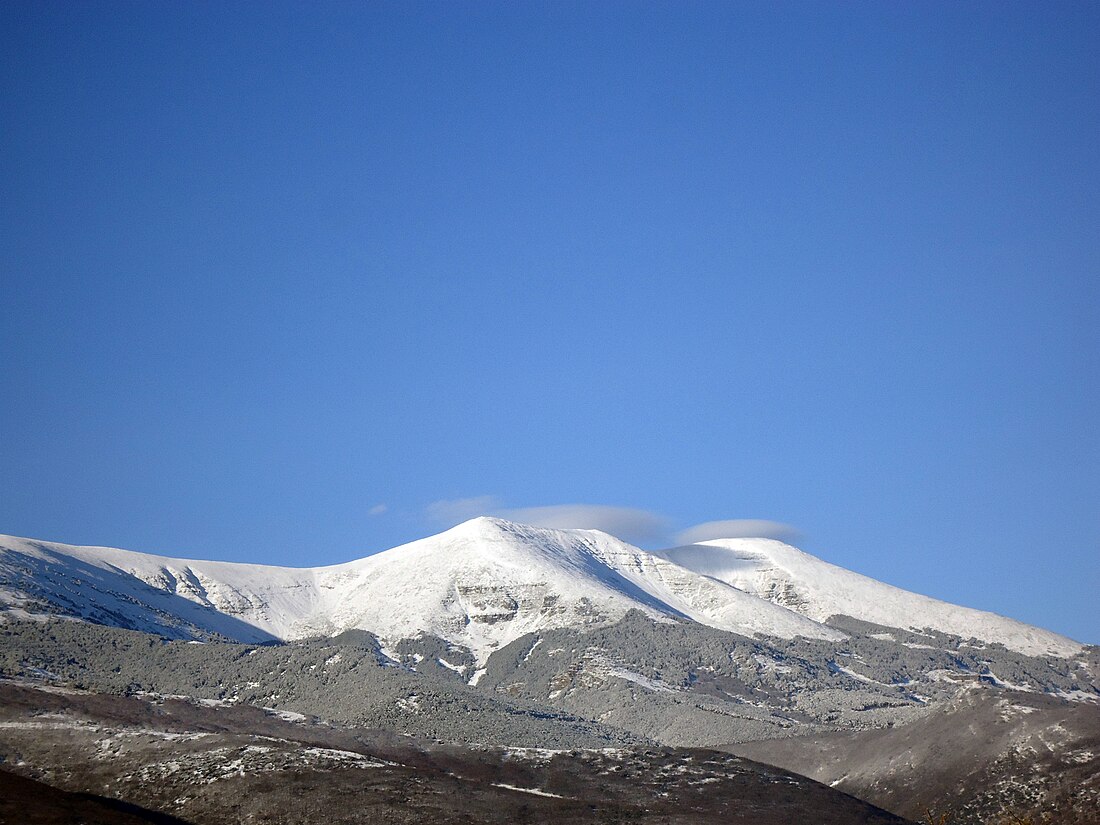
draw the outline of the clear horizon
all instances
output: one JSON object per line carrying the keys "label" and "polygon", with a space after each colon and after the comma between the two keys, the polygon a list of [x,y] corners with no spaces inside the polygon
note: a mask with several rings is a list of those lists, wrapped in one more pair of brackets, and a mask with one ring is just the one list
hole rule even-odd
{"label": "clear horizon", "polygon": [[338,563],[432,534],[476,512],[596,524],[646,548],[710,521],[753,520],[826,561],[918,593],[1012,617],[1096,645],[1100,637],[1100,459],[1100,155],[1100,6],[967,4],[502,4],[79,4],[7,2],[1,9],[0,265],[4,311],[0,334],[0,533],[167,555],[299,566]]}

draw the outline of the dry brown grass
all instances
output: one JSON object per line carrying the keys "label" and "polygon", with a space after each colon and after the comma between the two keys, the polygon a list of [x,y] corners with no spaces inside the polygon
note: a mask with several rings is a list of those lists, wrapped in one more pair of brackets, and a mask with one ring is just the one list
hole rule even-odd
{"label": "dry brown grass", "polygon": [[[1010,812],[1003,812],[989,822],[989,825],[1041,825],[1033,816],[1023,816]],[[952,825],[955,821],[955,812],[951,810],[938,813],[926,808],[924,825]]]}

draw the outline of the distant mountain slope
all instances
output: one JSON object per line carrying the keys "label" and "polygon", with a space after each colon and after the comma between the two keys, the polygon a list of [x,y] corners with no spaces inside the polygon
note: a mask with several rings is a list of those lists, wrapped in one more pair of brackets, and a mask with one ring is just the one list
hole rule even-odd
{"label": "distant mountain slope", "polygon": [[900,589],[826,562],[777,540],[745,538],[717,540],[659,551],[655,554],[683,567],[769,601],[784,606],[821,623],[838,614],[880,625],[918,631],[929,629],[966,638],[1000,643],[1010,649],[1033,656],[1075,656],[1084,646],[1055,633],[988,612],[963,607]]}
{"label": "distant mountain slope", "polygon": [[[1097,804],[1100,719],[1095,684],[1089,702],[1002,688],[975,679],[961,686],[939,681],[902,685],[860,681],[823,663],[828,647],[845,648],[859,661],[890,657],[890,643],[868,637],[847,639],[840,645],[802,640],[769,644],[692,623],[655,622],[636,611],[611,627],[556,630],[518,640],[493,656],[476,687],[412,652],[424,644],[402,645],[416,668],[394,665],[365,631],[279,645],[169,642],[146,634],[82,622],[7,622],[0,625],[0,716],[15,713],[22,702],[29,719],[0,718],[3,743],[37,779],[82,735],[84,757],[65,762],[64,776],[117,772],[178,802],[188,772],[198,772],[204,786],[243,767],[259,773],[306,766],[287,739],[288,723],[317,719],[331,732],[346,724],[386,730],[392,743],[411,735],[439,741],[538,749],[537,754],[597,754],[638,744],[651,757],[655,739],[667,747],[717,747],[794,770],[902,815],[919,816],[924,809],[968,811],[957,825],[989,825],[1009,812],[1056,815],[1051,821],[1092,825]],[[222,721],[242,720],[253,733],[272,738],[236,756],[207,739],[209,758],[191,759],[189,737],[173,724],[171,738],[149,733],[172,707],[192,721],[218,710]],[[100,717],[94,726],[58,720],[59,705],[70,701],[75,688],[96,691],[81,700]],[[939,666],[957,656],[962,671],[978,662],[963,647],[937,652]],[[339,739],[309,744],[353,752],[359,734],[344,729]],[[139,765],[162,764],[152,777],[119,766],[121,758]],[[651,762],[620,778],[628,783],[663,766]],[[1096,651],[1072,669],[1096,672]],[[121,741],[116,721],[142,728]],[[141,736],[165,746],[159,753],[140,749]],[[89,789],[117,796],[125,787],[113,783]],[[1071,663],[1050,658],[1051,680]],[[518,787],[546,788],[542,782],[500,781]],[[225,726],[190,728],[203,738]],[[917,664],[928,650],[903,648]],[[806,812],[791,812],[786,822],[808,821]],[[921,702],[909,691],[937,692]],[[156,777],[178,783],[164,790]],[[794,736],[782,741],[744,741]]]}
{"label": "distant mountain slope", "polygon": [[[9,772],[0,771],[0,822],[44,824],[83,822],[92,825],[279,823],[285,825],[388,823],[392,825],[516,825],[694,824],[767,825],[812,822],[816,825],[907,825],[900,818],[814,781],[725,753],[652,745],[595,749],[496,748],[435,743],[364,728],[326,725],[246,706],[217,706],[161,696],[115,696],[0,681],[0,761]],[[109,815],[121,810],[134,816]]]}
{"label": "distant mountain slope", "polygon": [[855,733],[834,733],[740,744],[728,748],[731,752],[798,772],[912,819],[922,819],[926,810],[954,812],[951,821],[961,825],[1006,821],[1004,814],[1014,812],[1018,821],[1057,822],[1063,825],[1094,825],[1100,808],[1100,712],[1094,704],[1067,703],[1053,697],[1019,692],[968,690],[911,724]]}
{"label": "distant mountain slope", "polygon": [[634,608],[662,621],[687,620],[744,635],[840,641],[846,634],[822,622],[837,613],[891,627],[928,627],[1005,646],[1022,652],[1073,656],[1083,647],[1064,637],[997,616],[936,601],[842,570],[777,542],[744,539],[650,553],[598,531],[541,529],[480,517],[437,535],[342,565],[301,569],[177,559],[102,547],[81,547],[0,536],[0,606],[14,617],[63,616],[182,638],[203,638],[215,634],[246,642],[295,639],[358,628],[371,631],[388,644],[425,633],[472,650],[479,665],[494,651],[527,634],[569,627],[613,624]]}

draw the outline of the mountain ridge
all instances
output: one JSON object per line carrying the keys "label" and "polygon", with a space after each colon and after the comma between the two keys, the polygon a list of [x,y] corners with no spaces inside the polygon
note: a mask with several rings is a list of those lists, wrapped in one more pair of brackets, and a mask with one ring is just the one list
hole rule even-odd
{"label": "mountain ridge", "polygon": [[527,634],[556,628],[607,625],[634,608],[659,621],[689,621],[745,635],[842,641],[847,633],[826,623],[837,615],[905,630],[931,629],[998,644],[1029,655],[1075,656],[1085,647],[1061,635],[1011,619],[918,595],[837,567],[783,543],[766,539],[731,539],[648,552],[599,531],[538,528],[481,516],[438,534],[339,565],[299,568],[181,559],[113,548],[76,546],[7,536],[0,537],[0,610],[17,618],[63,616],[183,637],[212,633],[245,642],[288,640],[364,628],[389,644],[424,633],[470,649],[480,665],[494,651]]}
{"label": "mountain ridge", "polygon": [[[1053,632],[998,614],[966,607],[910,591],[837,566],[781,541],[763,539],[717,539],[654,552],[702,575],[708,575],[743,591],[780,603],[816,621],[824,622],[834,615],[845,615],[865,622],[919,631],[929,628],[961,637],[971,635],[988,640],[999,631],[1011,625],[1017,637],[1018,651],[1033,655],[1073,656],[1084,646]],[[928,623],[896,624],[900,616],[923,616]]]}

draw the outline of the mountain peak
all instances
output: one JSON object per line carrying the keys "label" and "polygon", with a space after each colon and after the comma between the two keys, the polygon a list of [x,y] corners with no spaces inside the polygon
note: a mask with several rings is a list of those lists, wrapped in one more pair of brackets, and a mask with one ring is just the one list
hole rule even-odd
{"label": "mountain peak", "polygon": [[457,533],[464,536],[485,536],[494,537],[498,536],[503,532],[516,532],[517,528],[528,529],[525,525],[517,525],[516,522],[494,516],[474,516],[447,530],[448,533]]}
{"label": "mountain peak", "polygon": [[[1008,619],[917,595],[827,563],[788,545],[772,539],[722,539],[654,552],[642,550],[601,531],[533,527],[482,515],[439,534],[348,563],[327,567],[296,569],[221,562],[187,561],[105,548],[79,547],[11,539],[0,542],[0,607],[19,615],[56,614],[198,638],[213,632],[241,639],[292,639],[362,628],[389,642],[426,633],[469,648],[479,660],[524,634],[566,627],[584,627],[614,622],[634,608],[654,617],[690,621],[751,636],[840,639],[846,635],[825,622],[840,614],[887,627],[933,630],[995,642],[1028,654],[1076,655],[1082,646],[1061,636]],[[76,609],[70,592],[75,581],[80,593]]]}
{"label": "mountain peak", "polygon": [[499,537],[502,532],[512,532],[510,528],[515,526],[511,522],[492,516],[482,515],[467,520],[456,525],[446,531],[441,535],[460,536],[470,538],[482,537],[493,538]]}

